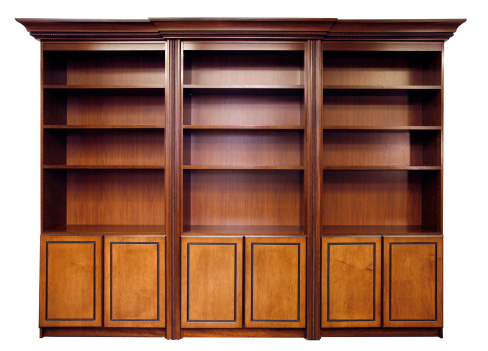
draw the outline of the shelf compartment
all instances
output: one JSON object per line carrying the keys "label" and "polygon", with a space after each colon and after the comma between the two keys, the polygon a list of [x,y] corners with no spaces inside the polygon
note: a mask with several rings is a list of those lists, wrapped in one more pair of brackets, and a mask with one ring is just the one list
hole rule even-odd
{"label": "shelf compartment", "polygon": [[[269,170],[184,170],[183,175],[183,222],[186,233],[202,234],[206,231],[219,231],[226,234],[242,234],[245,229],[251,234],[262,232],[271,234],[297,234],[301,233],[299,228],[304,225],[304,177],[303,172],[294,170],[283,171]],[[283,229],[282,233],[278,229]]]}
{"label": "shelf compartment", "polygon": [[323,226],[323,230],[322,234],[327,236],[334,235],[342,236],[343,235],[347,236],[352,235],[428,235],[441,235],[441,232],[434,227],[432,228],[420,225],[336,225],[332,226]]}
{"label": "shelf compartment", "polygon": [[305,235],[304,226],[282,225],[185,225],[183,228],[183,235],[203,235],[207,234],[214,235],[233,235],[237,234],[248,235]]}
{"label": "shelf compartment", "polygon": [[63,225],[58,227],[47,230],[42,234],[74,234],[78,235],[82,234],[91,235],[95,234],[118,235],[165,235],[165,225]]}
{"label": "shelf compartment", "polygon": [[303,90],[297,92],[287,92],[282,94],[278,94],[274,91],[266,91],[259,94],[250,94],[247,91],[231,94],[227,91],[223,91],[217,95],[214,91],[212,94],[190,93],[185,91],[183,111],[183,122],[185,126],[196,126],[201,125],[229,127],[250,126],[257,127],[303,126],[305,118],[304,115],[304,97]]}
{"label": "shelf compartment", "polygon": [[284,131],[258,131],[222,130],[186,130],[183,139],[184,146],[183,161],[185,166],[228,168],[251,168],[255,167],[286,168],[292,167],[294,169],[303,168],[304,162],[304,138],[303,131],[288,130]]}
{"label": "shelf compartment", "polygon": [[43,79],[45,85],[90,86],[117,86],[150,85],[164,86],[165,74],[165,58],[164,51],[44,51],[43,64],[44,72]]}
{"label": "shelf compartment", "polygon": [[441,52],[369,52],[337,51],[335,52],[324,52],[323,65],[323,81],[325,86],[332,85],[367,86],[432,86],[441,84]]}
{"label": "shelf compartment", "polygon": [[105,90],[100,93],[93,91],[86,91],[84,95],[76,91],[44,90],[43,116],[45,125],[86,126],[84,125],[102,126],[165,126],[165,104],[164,91],[151,90],[142,95],[118,89],[109,93]]}
{"label": "shelf compartment", "polygon": [[440,167],[441,145],[441,131],[416,131],[401,131],[387,131],[381,130],[377,131],[365,130],[325,130],[323,136],[323,168],[338,167],[401,167]]}
{"label": "shelf compartment", "polygon": [[165,150],[164,131],[147,129],[137,130],[64,130],[54,129],[52,130],[44,130],[44,141],[43,158],[45,166],[62,166],[86,168],[91,167],[154,167],[165,168]]}
{"label": "shelf compartment", "polygon": [[440,232],[441,223],[440,218],[441,197],[440,193],[441,171],[410,171],[406,170],[386,171],[379,170],[357,171],[328,170],[323,172],[322,224],[328,228],[348,226],[413,226],[410,230],[414,228],[428,228],[434,232]]}
{"label": "shelf compartment", "polygon": [[302,86],[304,82],[304,51],[184,51],[184,60],[183,83],[193,85],[298,85]]}
{"label": "shelf compartment", "polygon": [[323,125],[325,129],[331,126],[356,127],[360,128],[367,127],[376,127],[380,128],[404,126],[411,127],[429,126],[436,127],[441,127],[442,105],[440,91],[393,91],[366,91],[357,90],[353,91],[324,91],[323,104]]}
{"label": "shelf compartment", "polygon": [[44,233],[69,233],[79,229],[81,233],[95,233],[100,229],[100,233],[113,232],[127,233],[134,231],[164,233],[165,214],[164,170],[56,170],[43,170],[43,220],[42,228]]}

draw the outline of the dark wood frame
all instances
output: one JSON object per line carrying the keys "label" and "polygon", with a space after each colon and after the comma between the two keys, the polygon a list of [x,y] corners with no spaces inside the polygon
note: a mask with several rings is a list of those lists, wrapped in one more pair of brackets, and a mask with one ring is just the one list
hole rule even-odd
{"label": "dark wood frame", "polygon": [[[442,328],[362,328],[324,329],[320,328],[321,314],[320,300],[321,292],[321,238],[332,234],[353,236],[362,234],[387,235],[430,235],[438,238],[442,236],[443,151],[443,62],[444,44],[465,20],[461,19],[439,20],[377,20],[214,18],[193,19],[185,18],[151,18],[147,20],[98,20],[24,19],[17,19],[34,37],[41,42],[42,50],[100,50],[117,51],[129,43],[135,51],[165,42],[165,77],[164,85],[165,113],[164,136],[165,149],[164,184],[164,233],[158,228],[152,228],[153,233],[166,236],[166,329],[128,328],[67,328],[57,327],[41,328],[41,336],[88,336],[119,335],[164,336],[169,339],[179,339],[185,336],[290,336],[318,339],[322,336],[442,336]],[[245,44],[249,50],[266,45],[271,50],[292,44],[286,42],[296,42],[304,44],[304,112],[306,116],[304,124],[304,143],[303,186],[305,211],[303,217],[304,233],[307,239],[306,254],[307,279],[306,300],[306,329],[182,329],[180,303],[181,237],[184,233],[183,202],[183,91],[183,46],[189,43],[198,49],[219,50],[219,42],[236,49]],[[329,228],[324,231],[322,214],[324,185],[323,146],[324,133],[323,118],[323,64],[324,50],[329,52],[338,51],[370,51],[378,53],[392,51],[429,52],[434,51],[440,52],[440,85],[426,88],[439,90],[440,98],[438,105],[439,124],[429,129],[440,134],[440,144],[438,148],[439,165],[416,168],[412,166],[348,167],[361,173],[377,170],[412,172],[438,172],[435,180],[421,180],[424,187],[434,184],[436,189],[420,195],[433,210],[422,215],[426,218],[434,216],[434,223],[425,218],[421,229],[404,226],[398,229],[378,226],[359,230],[352,228]],[[83,167],[56,165],[44,166],[44,153],[41,152],[41,168],[42,198],[61,205],[41,209],[41,234],[83,235],[77,229],[54,231],[50,230],[54,224],[49,218],[66,216],[66,200],[62,194],[67,185],[66,177],[57,173]],[[43,130],[71,130],[67,127],[45,126],[43,112],[41,118],[41,151],[47,142]],[[137,234],[140,228],[120,232],[120,227],[104,231],[99,227],[95,234]],[[41,74],[41,111],[45,109],[44,84],[46,79]],[[414,131],[418,126],[405,126],[399,130]],[[343,167],[331,167],[327,171],[348,169]],[[46,63],[43,59],[40,66],[44,73]],[[51,191],[55,183],[60,192]],[[396,129],[390,126],[382,129],[391,131]],[[99,169],[115,168],[108,165]],[[58,143],[67,143],[61,138]],[[51,217],[44,217],[48,211]],[[369,128],[361,128],[367,133]]]}

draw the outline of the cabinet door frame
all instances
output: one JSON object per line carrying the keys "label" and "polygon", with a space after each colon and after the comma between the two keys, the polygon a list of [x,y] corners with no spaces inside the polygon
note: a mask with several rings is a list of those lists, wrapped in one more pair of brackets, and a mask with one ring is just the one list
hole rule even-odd
{"label": "cabinet door frame", "polygon": [[[306,324],[305,315],[306,317],[306,237],[245,237],[245,328],[305,328]],[[297,246],[298,258],[298,263],[297,272],[298,276],[297,307],[297,320],[260,320],[254,319],[254,263],[254,245],[262,245],[271,246],[276,245]]]}
{"label": "cabinet door frame", "polygon": [[[383,310],[384,316],[383,327],[423,327],[438,328],[443,327],[443,236],[423,237],[392,237],[384,236],[384,293],[384,305]],[[435,254],[434,282],[435,286],[435,318],[427,320],[425,319],[391,319],[392,311],[391,312],[392,304],[392,275],[392,247],[397,245],[433,245]]]}
{"label": "cabinet door frame", "polygon": [[[230,237],[181,237],[181,328],[242,328],[243,326],[243,271],[243,237]],[[189,294],[190,282],[190,249],[192,245],[234,246],[234,320],[190,320],[190,298]]]}
{"label": "cabinet door frame", "polygon": [[[102,236],[80,236],[41,235],[40,252],[40,272],[39,317],[39,327],[102,327]],[[93,245],[93,296],[89,296],[93,299],[93,318],[49,318],[48,314],[49,308],[49,262],[50,254],[49,249],[50,245],[58,245],[60,244]]]}
{"label": "cabinet door frame", "polygon": [[[105,275],[104,284],[104,293],[105,297],[104,312],[104,327],[124,327],[155,328],[164,328],[166,319],[165,308],[166,304],[165,297],[165,241],[165,236],[118,236],[106,235],[104,239],[104,271]],[[157,247],[157,293],[157,318],[154,320],[140,319],[113,319],[113,291],[112,287],[113,281],[113,245],[156,245]]]}
{"label": "cabinet door frame", "polygon": [[[322,291],[321,296],[322,310],[322,328],[345,328],[368,327],[381,327],[381,308],[382,304],[381,299],[381,273],[381,262],[382,240],[380,235],[375,237],[322,237]],[[372,246],[373,250],[373,285],[372,290],[373,304],[372,319],[352,319],[330,320],[330,313],[330,246],[332,245],[354,246],[363,245]],[[354,285],[350,288],[354,289]]]}

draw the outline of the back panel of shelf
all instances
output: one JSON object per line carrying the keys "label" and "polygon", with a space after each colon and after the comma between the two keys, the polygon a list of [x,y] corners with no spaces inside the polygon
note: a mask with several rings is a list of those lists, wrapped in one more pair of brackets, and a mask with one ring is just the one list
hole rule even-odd
{"label": "back panel of shelf", "polygon": [[[304,194],[303,171],[291,170],[185,170],[183,178],[183,205],[184,209],[183,220],[185,226],[267,226],[271,227],[288,226],[296,227],[303,226],[304,212]],[[269,229],[270,232],[278,234],[276,230]]]}
{"label": "back panel of shelf", "polygon": [[393,52],[355,51],[326,51],[324,54],[324,61],[323,80],[324,86],[416,86],[436,86],[441,84],[441,53],[437,51],[420,52],[418,51]]}
{"label": "back panel of shelf", "polygon": [[52,129],[44,131],[44,165],[52,165],[119,166],[165,166],[165,149],[164,130],[140,129],[108,130],[87,130],[83,129],[65,130]]}
{"label": "back panel of shelf", "polygon": [[192,130],[184,132],[184,152],[183,159],[184,165],[193,165],[244,166],[304,166],[303,131],[271,131],[249,130]]}
{"label": "back panel of shelf", "polygon": [[304,84],[303,72],[304,62],[304,51],[232,51],[188,51],[184,52],[184,61],[183,84],[194,85],[295,85],[299,86]]}
{"label": "back panel of shelf", "polygon": [[43,202],[43,231],[48,231],[58,227],[74,225],[83,226],[101,226],[105,225],[120,226],[164,226],[165,220],[165,211],[164,170],[44,170],[43,175],[44,182],[43,189],[44,193]]}
{"label": "back panel of shelf", "polygon": [[323,166],[440,166],[441,144],[441,132],[437,130],[390,131],[354,130],[325,130],[323,138]]}
{"label": "back panel of shelf", "polygon": [[387,90],[364,91],[360,90],[336,90],[332,91],[324,91],[323,104],[323,125],[325,129],[329,126],[368,126],[372,127],[379,126],[441,126],[441,92],[437,90],[430,91],[400,90],[391,91]]}
{"label": "back panel of shelf", "polygon": [[148,85],[155,85],[164,86],[165,64],[164,51],[44,51],[44,85],[105,86]]}
{"label": "back panel of shelf", "polygon": [[164,91],[156,91],[130,92],[120,91],[116,93],[108,93],[104,91],[94,90],[83,92],[84,93],[59,90],[44,90],[44,125],[66,125],[73,126],[96,125],[102,126],[111,125],[129,125],[136,126],[140,125],[155,126],[165,126],[165,106]]}
{"label": "back panel of shelf", "polygon": [[322,225],[327,226],[416,226],[437,232],[440,231],[440,208],[441,204],[440,183],[440,171],[404,171],[400,170],[390,171],[334,171],[323,171]]}

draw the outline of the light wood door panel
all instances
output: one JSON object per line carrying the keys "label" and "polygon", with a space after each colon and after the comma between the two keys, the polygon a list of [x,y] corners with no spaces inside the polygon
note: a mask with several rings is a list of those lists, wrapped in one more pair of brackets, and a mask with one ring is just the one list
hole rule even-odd
{"label": "light wood door panel", "polygon": [[219,238],[213,237],[205,238],[183,237],[182,242],[182,271],[181,291],[182,295],[181,316],[182,320],[181,324],[183,328],[242,328],[242,299],[243,269],[242,265],[243,239],[234,237]]}
{"label": "light wood door panel", "polygon": [[246,237],[245,256],[245,327],[250,328],[305,328],[306,249],[306,238],[302,237],[284,238],[264,238]]}
{"label": "light wood door panel", "polygon": [[322,328],[373,327],[381,327],[381,237],[363,237],[359,238],[338,237],[322,238]]}
{"label": "light wood door panel", "polygon": [[102,236],[41,236],[40,289],[40,327],[61,327],[102,326],[102,311],[101,307],[102,287]]}
{"label": "light wood door panel", "polygon": [[443,327],[443,306],[443,283],[442,260],[443,244],[442,237],[384,237],[384,327]]}
{"label": "light wood door panel", "polygon": [[106,327],[143,327],[164,328],[165,322],[165,237],[148,237],[105,236],[105,278],[104,282],[105,292],[105,306],[104,321]]}

